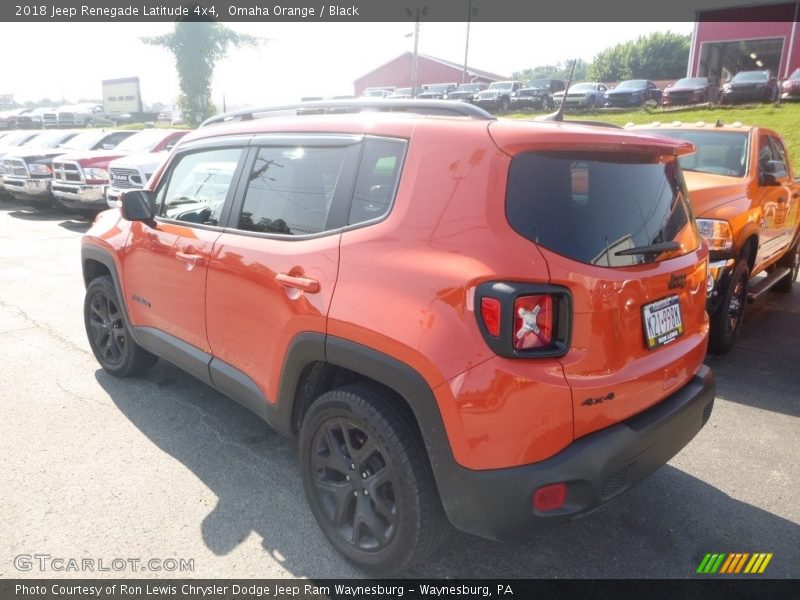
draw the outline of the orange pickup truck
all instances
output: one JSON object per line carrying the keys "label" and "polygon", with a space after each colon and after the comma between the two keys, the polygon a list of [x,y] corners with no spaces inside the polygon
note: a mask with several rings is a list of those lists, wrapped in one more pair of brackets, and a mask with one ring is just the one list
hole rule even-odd
{"label": "orange pickup truck", "polygon": [[[746,303],[751,302],[768,290],[789,293],[800,269],[800,183],[796,180],[781,136],[774,131],[761,127],[698,123],[690,125],[675,122],[669,125],[654,124],[635,128],[641,132],[690,141],[697,147],[696,153],[682,157],[680,161],[700,232],[710,248],[710,271],[708,285],[708,311],[711,318],[709,351],[724,354],[731,348],[740,329]],[[753,279],[764,272],[764,277]]]}

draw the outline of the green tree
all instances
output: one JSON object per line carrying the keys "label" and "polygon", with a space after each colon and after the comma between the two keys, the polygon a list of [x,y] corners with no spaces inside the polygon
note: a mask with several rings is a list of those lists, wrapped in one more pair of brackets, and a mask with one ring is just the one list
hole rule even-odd
{"label": "green tree", "polygon": [[235,32],[219,23],[211,21],[191,22],[180,21],[175,24],[174,31],[160,36],[141,38],[144,43],[165,48],[173,54],[179,79],[180,94],[178,103],[185,120],[189,123],[197,123],[214,114],[215,109],[211,101],[211,85],[215,66],[218,61],[224,58],[230,46],[238,47],[255,46],[266,40],[249,35]]}
{"label": "green tree", "polygon": [[669,32],[655,32],[647,36],[642,36],[635,40],[615,45],[600,52],[594,59],[588,70],[588,77],[594,80],[608,82],[634,78],[649,79],[670,79],[685,76],[690,48],[690,36]]}
{"label": "green tree", "polygon": [[[571,69],[573,60],[572,59],[553,65],[543,65],[529,68],[513,73],[513,79],[525,82],[535,79],[547,78],[567,80]],[[585,79],[587,74],[588,64],[584,59],[574,59],[577,60],[573,77],[573,82],[577,82]]]}

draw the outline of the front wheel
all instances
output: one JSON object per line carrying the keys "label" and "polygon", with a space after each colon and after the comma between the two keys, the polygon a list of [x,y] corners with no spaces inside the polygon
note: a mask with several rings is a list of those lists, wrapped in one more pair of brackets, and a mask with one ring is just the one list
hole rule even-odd
{"label": "front wheel", "polygon": [[725,354],[731,349],[741,329],[747,298],[747,290],[749,279],[749,269],[745,259],[739,259],[736,264],[730,277],[721,303],[710,319],[709,352],[716,354]]}
{"label": "front wheel", "polygon": [[393,405],[395,398],[375,388],[358,384],[329,391],[315,401],[302,421],[299,439],[299,450],[304,488],[311,509],[326,537],[338,551],[365,571],[382,575],[399,572],[429,557],[442,542],[449,527],[441,505],[436,486],[423,444],[408,417]]}
{"label": "front wheel", "polygon": [[112,375],[119,377],[129,377],[143,373],[154,365],[158,357],[141,348],[133,339],[126,324],[113,280],[110,276],[101,276],[90,283],[86,292],[84,306],[84,315],[85,327],[91,349],[103,369]]}
{"label": "front wheel", "polygon": [[782,293],[787,293],[791,292],[794,284],[800,271],[800,237],[793,246],[777,263],[777,267],[789,267],[790,273],[774,285],[773,290]]}

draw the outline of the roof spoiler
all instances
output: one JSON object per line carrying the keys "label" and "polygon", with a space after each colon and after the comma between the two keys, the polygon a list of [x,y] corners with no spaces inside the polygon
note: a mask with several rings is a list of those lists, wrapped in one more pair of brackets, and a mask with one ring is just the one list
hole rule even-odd
{"label": "roof spoiler", "polygon": [[441,100],[419,100],[355,99],[329,100],[303,102],[295,104],[246,108],[214,116],[203,122],[200,127],[218,124],[297,114],[346,113],[373,112],[402,112],[432,116],[462,116],[480,120],[492,120],[496,119],[490,113],[469,103]]}

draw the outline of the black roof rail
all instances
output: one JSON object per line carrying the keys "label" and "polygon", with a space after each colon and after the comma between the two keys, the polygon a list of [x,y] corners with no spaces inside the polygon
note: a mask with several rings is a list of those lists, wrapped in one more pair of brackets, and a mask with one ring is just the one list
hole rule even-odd
{"label": "black roof rail", "polygon": [[211,117],[201,124],[201,128],[211,125],[293,114],[351,113],[375,111],[380,112],[402,112],[432,116],[463,116],[481,120],[495,120],[492,115],[479,107],[463,102],[440,100],[412,100],[364,99],[355,99],[311,101],[285,105],[247,108],[229,112]]}

